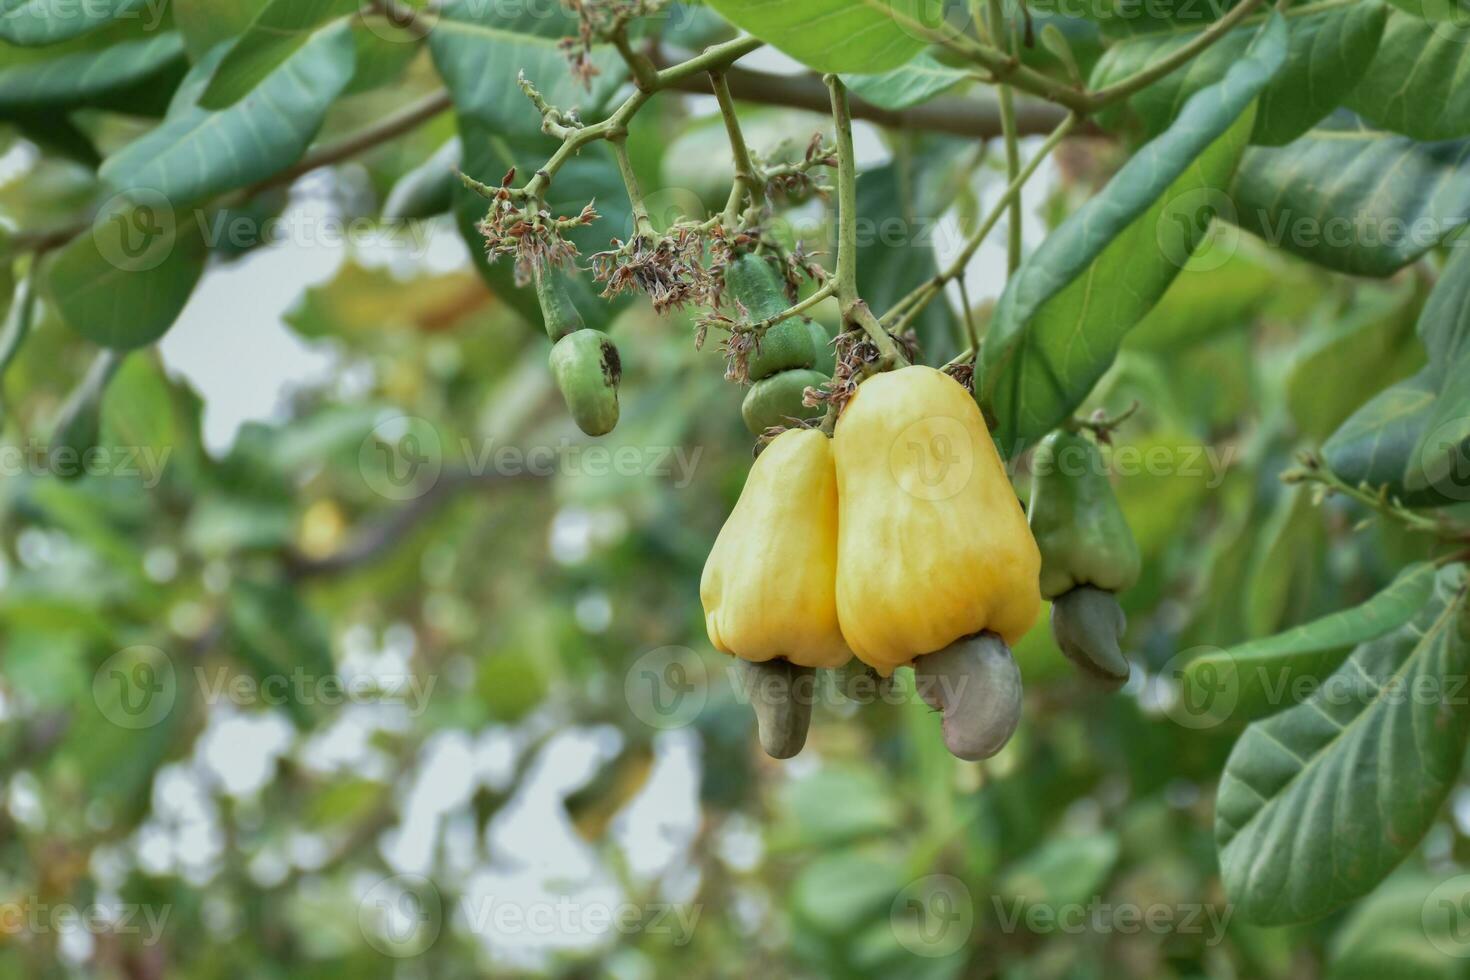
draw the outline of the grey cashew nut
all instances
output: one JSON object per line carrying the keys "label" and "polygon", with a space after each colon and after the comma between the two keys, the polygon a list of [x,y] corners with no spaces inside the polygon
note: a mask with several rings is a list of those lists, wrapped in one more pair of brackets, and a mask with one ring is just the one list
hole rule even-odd
{"label": "grey cashew nut", "polygon": [[1087,675],[1109,690],[1115,690],[1126,684],[1131,666],[1118,645],[1126,628],[1126,616],[1113,593],[1090,586],[1079,586],[1059,597],[1053,603],[1051,614],[1052,631],[1062,652]]}
{"label": "grey cashew nut", "polygon": [[760,742],[765,752],[774,759],[788,759],[798,754],[805,744],[815,695],[815,670],[779,658],[761,663],[737,660],[737,668],[740,687],[755,711]]}
{"label": "grey cashew nut", "polygon": [[918,693],[929,706],[943,713],[942,729],[946,746],[957,758],[972,761],[988,758],[1000,751],[1013,735],[1019,723],[1022,705],[1022,685],[1020,673],[1006,643],[995,633],[983,632],[956,641],[943,649],[916,659],[914,669]]}

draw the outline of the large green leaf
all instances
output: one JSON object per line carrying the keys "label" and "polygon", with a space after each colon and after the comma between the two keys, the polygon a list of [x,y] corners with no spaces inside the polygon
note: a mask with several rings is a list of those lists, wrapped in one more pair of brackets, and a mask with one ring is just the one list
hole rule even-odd
{"label": "large green leaf", "polygon": [[1427,299],[1416,328],[1429,357],[1426,367],[1413,377],[1391,387],[1361,406],[1322,447],[1328,467],[1350,484],[1383,488],[1409,505],[1432,506],[1462,502],[1470,497],[1470,477],[1459,470],[1465,458],[1466,420],[1470,412],[1470,250],[1458,248]]}
{"label": "large green leaf", "polygon": [[1430,22],[1397,10],[1389,19],[1382,42],[1364,78],[1346,102],[1354,110],[1381,127],[1425,141],[1455,139],[1470,134],[1470,25],[1447,22]]}
{"label": "large green leaf", "polygon": [[66,44],[40,48],[13,48],[0,43],[0,111],[83,102],[117,88],[149,77],[163,70],[184,53],[182,39],[177,32],[167,31],[144,34],[132,31],[128,22],[129,32],[121,34],[107,29]]}
{"label": "large green leaf", "polygon": [[1386,276],[1410,263],[1461,228],[1470,212],[1470,170],[1463,166],[1470,153],[1470,140],[1426,144],[1371,128],[1348,112],[1339,111],[1290,145],[1278,148],[1253,147],[1243,159],[1230,191],[1235,207],[1222,214],[1268,242],[1331,269],[1356,275]]}
{"label": "large green leaf", "polygon": [[175,208],[183,208],[220,192],[242,187],[280,172],[300,158],[319,129],[328,107],[354,76],[354,41],[346,22],[315,36],[247,97],[226,110],[214,112],[198,107],[198,100],[227,51],[218,47],[185,78],[163,123],[106,160],[100,172],[105,181],[118,191],[146,189],[163,194]]}
{"label": "large green leaf", "polygon": [[141,17],[151,21],[155,19],[156,6],[147,0],[91,0],[73,3],[58,3],[54,0],[0,0],[0,38],[19,45],[40,46],[58,43],[91,32],[123,16]]}
{"label": "large green leaf", "polygon": [[845,81],[852,92],[866,101],[888,109],[901,109],[922,103],[952,88],[971,75],[968,71],[943,64],[927,53],[921,53],[905,64],[890,71],[876,74],[853,74],[846,77]]}
{"label": "large green leaf", "polygon": [[1363,643],[1308,701],[1249,727],[1233,749],[1220,782],[1216,819],[1221,871],[1227,894],[1243,918],[1262,924],[1283,924],[1320,918],[1370,891],[1414,848],[1432,823],[1458,774],[1470,731],[1470,714],[1463,709],[1464,680],[1470,668],[1470,626],[1465,615],[1463,565],[1442,570],[1431,600],[1413,620],[1381,638]]}
{"label": "large green leaf", "polygon": [[91,233],[77,236],[50,264],[47,274],[51,301],[70,326],[93,343],[122,350],[150,343],[162,336],[177,319],[202,274],[208,252],[196,222],[177,225],[166,205],[143,203],[111,209],[95,221]]}
{"label": "large green leaf", "polygon": [[1434,492],[1450,502],[1470,501],[1470,474],[1465,467],[1470,458],[1470,249],[1459,248],[1442,272],[1440,279],[1431,293],[1419,324],[1419,332],[1430,355],[1429,373],[1439,382],[1439,396],[1415,447],[1403,479],[1409,493]]}
{"label": "large green leaf", "polygon": [[203,108],[213,110],[225,109],[242,99],[321,34],[340,29],[342,19],[359,11],[360,0],[271,0],[242,36],[232,46],[214,73],[198,104]]}
{"label": "large green leaf", "polygon": [[[1377,48],[1388,10],[1374,0],[1336,7],[1289,19],[1290,33],[1285,66],[1262,93],[1251,140],[1254,144],[1281,145],[1291,142],[1337,107],[1362,77]],[[1188,95],[1218,80],[1247,50],[1258,28],[1249,26],[1235,29],[1180,68],[1134,95],[1128,103],[1151,135],[1162,131],[1171,121]],[[1109,48],[1093,70],[1091,88],[1100,89],[1146,68],[1194,40],[1201,31],[1144,34]]]}
{"label": "large green leaf", "polygon": [[1220,721],[1262,718],[1286,707],[1298,696],[1297,683],[1319,679],[1337,669],[1355,645],[1377,638],[1405,624],[1425,606],[1432,593],[1437,569],[1429,563],[1418,563],[1403,570],[1388,587],[1361,605],[1343,610],[1264,639],[1256,640],[1197,656],[1184,667],[1180,681],[1189,704],[1198,708],[1197,714]]}
{"label": "large green leaf", "polygon": [[1069,217],[1022,265],[999,300],[981,358],[982,403],[997,423],[996,438],[1006,453],[1015,453],[1069,416],[1111,364],[1126,333],[1158,301],[1199,243],[1234,171],[1253,125],[1253,102],[1283,64],[1287,30],[1281,18],[1271,18],[1247,56],[1237,61],[1221,81],[1192,95],[1169,130],[1140,150],[1100,193]]}
{"label": "large green leaf", "polygon": [[1470,876],[1460,874],[1449,877],[1409,869],[1395,875],[1354,908],[1333,937],[1327,977],[1331,980],[1383,980],[1397,977],[1406,980],[1464,980],[1466,940],[1463,929],[1465,909],[1470,909]]}
{"label": "large green leaf", "polygon": [[944,5],[915,0],[710,0],[710,5],[732,23],[817,71],[879,73],[900,67],[928,45],[928,30],[938,26],[938,13]]}
{"label": "large green leaf", "polygon": [[559,4],[549,10],[533,5],[516,8],[519,13],[507,13],[479,0],[451,0],[429,37],[431,53],[461,115],[493,127],[498,135],[539,135],[540,118],[518,88],[517,75],[523,72],[549,102],[563,109],[578,107],[589,120],[595,117],[627,75],[620,55],[609,45],[597,46],[592,57],[597,71],[590,91],[569,72],[567,61],[558,41],[577,32],[576,22]]}
{"label": "large green leaf", "polygon": [[235,39],[245,32],[270,0],[171,0],[174,22],[184,36],[187,47],[193,59],[201,59],[222,42]]}

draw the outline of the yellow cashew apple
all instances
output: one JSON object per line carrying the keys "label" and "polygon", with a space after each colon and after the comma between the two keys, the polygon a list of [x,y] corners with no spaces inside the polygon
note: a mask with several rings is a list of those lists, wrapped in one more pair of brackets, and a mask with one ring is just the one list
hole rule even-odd
{"label": "yellow cashew apple", "polygon": [[838,531],[838,502],[831,442],[820,430],[788,430],[773,440],[755,461],[736,506],[718,536],[704,568],[700,589],[709,639],[716,649],[756,663],[783,658],[800,667],[829,668],[844,665],[851,656],[838,625],[835,591]]}
{"label": "yellow cashew apple", "polygon": [[900,666],[982,631],[998,634],[1007,644],[1015,644],[1035,622],[1040,609],[1040,553],[979,409],[969,392],[951,377],[935,369],[915,365],[873,377],[861,384],[837,421],[833,442],[838,500],[837,609],[842,631],[854,655],[885,676]]}

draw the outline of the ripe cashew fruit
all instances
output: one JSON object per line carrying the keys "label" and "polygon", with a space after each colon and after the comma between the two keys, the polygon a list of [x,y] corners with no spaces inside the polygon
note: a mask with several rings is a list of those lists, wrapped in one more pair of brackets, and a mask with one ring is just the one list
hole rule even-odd
{"label": "ripe cashew fruit", "polygon": [[943,714],[942,731],[947,748],[958,758],[973,761],[992,757],[1007,743],[1019,724],[1022,705],[1022,682],[1019,670],[1006,643],[993,633],[984,632],[958,640],[941,650],[918,659],[914,665],[916,689],[926,703]]}
{"label": "ripe cashew fruit", "polygon": [[1057,431],[1044,438],[1033,454],[1033,478],[1029,522],[1042,556],[1041,591],[1046,598],[1054,599],[1084,584],[1113,593],[1126,590],[1137,582],[1141,568],[1140,553],[1110,484],[1101,455],[1093,441],[1078,433]]}
{"label": "ripe cashew fruit", "polygon": [[717,538],[704,568],[700,590],[709,640],[716,649],[739,658],[739,679],[756,713],[762,748],[774,758],[788,758],[801,750],[810,720],[815,668],[839,667],[852,657],[838,626],[834,590],[837,543],[837,498],[830,439],[816,429],[786,431],[772,441],[754,463],[739,500]]}
{"label": "ripe cashew fruit", "polygon": [[838,502],[830,439],[818,430],[788,430],[773,440],[755,461],[736,506],[720,532],[704,567],[700,590],[709,640],[716,649],[754,663],[783,658],[801,667],[828,668],[844,665],[852,657],[838,624],[835,588],[838,540]]}
{"label": "ripe cashew fruit", "polygon": [[543,318],[545,330],[552,341],[557,342],[568,335],[586,328],[585,322],[573,302],[561,272],[557,270],[537,267],[535,274],[535,287]]}
{"label": "ripe cashew fruit", "polygon": [[1038,617],[1040,554],[976,402],[965,388],[941,371],[918,365],[875,376],[861,384],[836,423],[833,444],[839,499],[837,579],[837,608],[843,634],[855,655],[885,677],[916,658],[942,650],[959,639],[987,631],[1014,645]]}
{"label": "ripe cashew fruit", "polygon": [[1138,548],[1114,494],[1096,444],[1079,433],[1056,431],[1041,442],[1034,453],[1029,522],[1042,554],[1041,590],[1052,601],[1051,626],[1061,651],[1089,677],[1112,691],[1126,683],[1131,668],[1119,645],[1126,628],[1126,617],[1114,594],[1136,584],[1142,567]]}
{"label": "ripe cashew fruit", "polygon": [[830,380],[828,376],[813,370],[787,370],[758,381],[749,390],[742,405],[742,417],[751,435],[759,435],[772,426],[791,426],[794,420],[808,420],[819,416],[826,410],[822,406],[808,407],[803,404],[805,388],[821,386]]}
{"label": "ripe cashew fruit", "polygon": [[618,387],[621,379],[621,361],[616,347],[606,335],[597,330],[585,329],[568,334],[556,343],[550,355],[550,368],[571,414],[583,432],[594,437],[611,432],[619,419]]}

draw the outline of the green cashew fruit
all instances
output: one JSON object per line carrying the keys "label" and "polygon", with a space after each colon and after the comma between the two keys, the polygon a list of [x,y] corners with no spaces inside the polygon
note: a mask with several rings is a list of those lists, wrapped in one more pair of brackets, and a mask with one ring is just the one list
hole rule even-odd
{"label": "green cashew fruit", "polygon": [[826,410],[822,406],[808,407],[802,403],[805,388],[819,386],[828,382],[829,377],[816,371],[803,369],[784,371],[756,382],[749,390],[742,405],[742,415],[748,430],[754,435],[760,435],[768,428],[776,426],[790,426],[794,420],[808,420],[819,416]]}
{"label": "green cashew fruit", "polygon": [[616,347],[608,337],[599,331],[588,329],[568,334],[556,343],[550,355],[550,367],[570,412],[582,431],[591,436],[600,436],[612,431],[619,418],[618,388],[621,378],[621,361]]}
{"label": "green cashew fruit", "polygon": [[753,254],[746,254],[738,257],[727,265],[724,272],[725,289],[727,296],[739,302],[748,312],[750,319],[757,321],[777,315],[789,307],[783,277],[770,263]]}
{"label": "green cashew fruit", "polygon": [[1120,641],[1126,628],[1126,616],[1112,592],[1088,586],[1080,586],[1057,598],[1052,605],[1051,622],[1053,633],[1062,652],[1088,676],[1109,690],[1117,690],[1129,679],[1130,665],[1120,648]]}
{"label": "green cashew fruit", "polygon": [[1042,596],[1052,600],[1084,584],[1114,593],[1135,585],[1141,570],[1138,548],[1112,490],[1099,450],[1091,440],[1075,432],[1057,431],[1045,438],[1036,449],[1032,463],[1034,478],[1028,519],[1042,557],[1040,581]]}
{"label": "green cashew fruit", "polygon": [[537,267],[535,274],[536,292],[542,313],[546,332],[554,343],[569,335],[586,328],[585,322],[572,300],[562,273],[556,270]]}
{"label": "green cashew fruit", "polygon": [[951,753],[962,760],[973,761],[993,757],[1008,742],[1019,724],[1022,706],[1022,683],[1019,670],[1009,649],[1001,637],[987,631],[957,640],[941,650],[921,656],[914,661],[915,686],[920,696],[932,708],[943,713],[942,730],[945,743]]}

